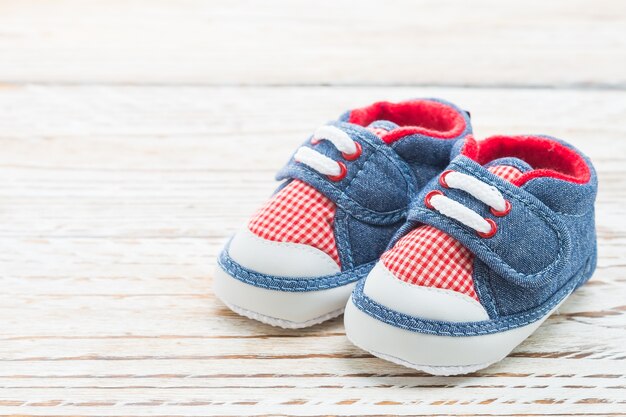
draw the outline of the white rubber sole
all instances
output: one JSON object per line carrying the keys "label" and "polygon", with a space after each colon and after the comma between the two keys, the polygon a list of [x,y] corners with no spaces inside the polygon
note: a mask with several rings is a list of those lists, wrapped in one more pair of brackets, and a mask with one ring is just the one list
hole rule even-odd
{"label": "white rubber sole", "polygon": [[387,324],[374,318],[357,308],[350,299],[347,304],[344,317],[346,335],[351,342],[362,349],[382,359],[434,375],[446,376],[470,373],[487,367],[503,359],[518,345],[537,329],[550,314],[556,310],[558,306],[541,319],[525,326],[502,332],[484,335],[460,337],[428,334],[409,331]]}
{"label": "white rubber sole", "polygon": [[356,283],[351,284],[326,290],[299,292],[291,292],[266,289],[247,284],[233,277],[218,266],[214,275],[213,290],[217,297],[228,307],[237,314],[274,326],[289,329],[297,329],[315,325],[336,317],[343,313],[346,303]]}

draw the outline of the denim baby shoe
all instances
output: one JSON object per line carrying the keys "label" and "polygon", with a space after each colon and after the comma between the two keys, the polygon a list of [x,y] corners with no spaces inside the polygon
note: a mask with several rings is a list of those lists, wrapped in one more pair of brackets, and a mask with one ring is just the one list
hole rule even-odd
{"label": "denim baby shoe", "polygon": [[359,281],[346,308],[344,320],[347,335],[354,344],[384,359],[436,375],[448,375],[472,372],[502,359],[535,330],[572,292],[590,278],[596,266],[596,238],[594,220],[594,204],[597,188],[596,174],[589,159],[573,147],[557,139],[539,136],[495,136],[478,143],[471,138],[454,147],[453,154],[457,154],[446,169],[421,190],[410,206],[407,223],[397,233],[390,246],[365,280]]}
{"label": "denim baby shoe", "polygon": [[433,99],[422,99],[398,103],[382,102],[347,112],[338,119],[319,128],[297,151],[276,177],[283,182],[273,196],[227,244],[218,259],[218,266],[214,280],[214,293],[230,308],[237,313],[269,324],[287,328],[299,328],[316,324],[341,314],[357,280],[366,276],[385,249],[398,228],[405,223],[410,199],[432,178],[449,165],[452,146],[472,132],[468,114],[449,103]]}

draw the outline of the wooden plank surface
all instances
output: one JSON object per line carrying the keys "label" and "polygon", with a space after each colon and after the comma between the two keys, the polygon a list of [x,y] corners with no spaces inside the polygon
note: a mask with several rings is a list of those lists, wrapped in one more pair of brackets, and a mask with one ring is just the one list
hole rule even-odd
{"label": "wooden plank surface", "polygon": [[386,85],[424,84],[467,86],[589,86],[626,88],[626,8],[620,0],[531,0],[512,2],[474,0],[469,5],[450,0],[394,1],[318,0],[314,2],[270,0],[261,2],[242,0],[203,1],[85,0],[1,0],[0,5],[0,82],[163,84],[255,85],[260,84],[293,85],[301,84]]}
{"label": "wooden plank surface", "polygon": [[[0,88],[0,286],[0,414],[43,415],[386,415],[623,415],[626,411],[625,243],[626,230],[626,92],[585,90],[336,87],[266,88],[138,86],[13,86]],[[219,303],[211,292],[212,269],[221,244],[273,190],[273,173],[313,128],[348,108],[384,98],[443,96],[471,110],[478,137],[496,133],[545,133],[570,140],[591,156],[599,172],[598,223],[600,259],[596,276],[506,360],[470,376],[434,377],[373,358],[346,341],[340,318],[299,332],[277,329],[236,316]]]}

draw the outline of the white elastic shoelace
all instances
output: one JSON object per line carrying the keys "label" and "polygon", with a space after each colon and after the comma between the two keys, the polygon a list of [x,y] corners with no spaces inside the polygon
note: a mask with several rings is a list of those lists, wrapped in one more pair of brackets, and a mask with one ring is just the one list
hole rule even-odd
{"label": "white elastic shoelace", "polygon": [[[491,212],[496,216],[502,216],[507,214],[510,209],[510,204],[496,188],[472,176],[463,173],[452,171],[445,171],[440,177],[440,183],[446,188],[450,188],[459,189],[466,192],[487,205],[491,208]],[[497,226],[493,220],[484,218],[473,210],[456,201],[449,198],[439,191],[432,191],[426,195],[426,205],[446,216],[454,219],[478,232],[481,237],[491,237],[497,231]]]}
{"label": "white elastic shoelace", "polygon": [[[331,177],[338,177],[344,174],[346,169],[344,164],[334,160],[309,147],[303,146],[296,151],[294,158],[295,160],[306,165],[324,175]],[[353,155],[357,157],[360,152],[360,147],[356,142],[351,139],[349,135],[337,127],[327,125],[317,128],[310,142],[314,144],[322,140],[329,140],[347,159],[351,160]]]}

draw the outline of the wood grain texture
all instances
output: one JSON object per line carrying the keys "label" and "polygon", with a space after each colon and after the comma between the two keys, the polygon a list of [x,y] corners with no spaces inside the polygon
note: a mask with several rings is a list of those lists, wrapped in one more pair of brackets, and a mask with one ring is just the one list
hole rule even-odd
{"label": "wood grain texture", "polygon": [[270,0],[262,2],[239,0],[203,1],[85,0],[1,0],[0,5],[0,82],[159,84],[202,84],[219,85],[370,84],[387,85],[428,84],[460,86],[585,86],[626,88],[626,8],[620,0],[532,0],[509,2],[477,0],[464,4],[451,0],[389,1],[320,0],[314,2]]}
{"label": "wood grain texture", "polygon": [[[626,227],[626,92],[495,89],[384,88],[369,87],[291,88],[59,86],[11,86],[0,90],[0,286],[0,414],[101,416],[106,415],[550,415],[624,415],[626,392],[625,259]],[[598,199],[599,265],[595,276],[506,360],[467,377],[433,377],[371,357],[346,341],[340,318],[299,332],[277,329],[239,317],[221,305],[211,292],[212,269],[221,244],[273,190],[273,175],[293,150],[317,125],[350,107],[383,98],[395,99],[441,95],[471,110],[478,137],[499,133],[541,132],[568,139],[588,153],[597,165],[601,185]]]}

